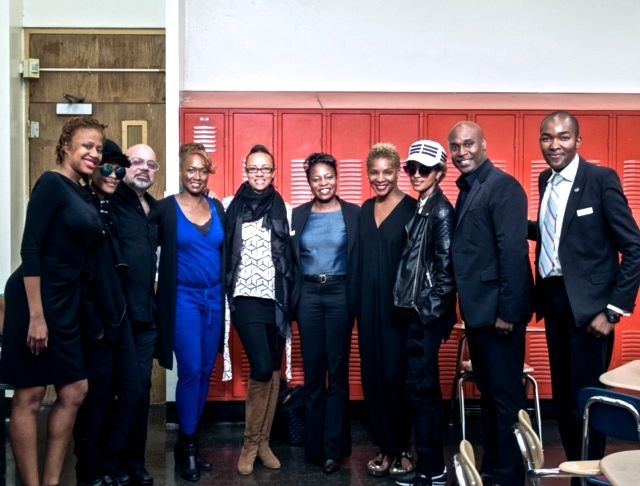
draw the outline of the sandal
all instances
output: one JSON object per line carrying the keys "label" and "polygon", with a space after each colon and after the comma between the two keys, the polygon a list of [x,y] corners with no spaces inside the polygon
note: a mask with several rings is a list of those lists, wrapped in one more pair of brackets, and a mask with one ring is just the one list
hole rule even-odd
{"label": "sandal", "polygon": [[413,471],[415,467],[413,460],[412,454],[409,452],[402,452],[401,456],[395,458],[393,462],[388,471],[391,476],[400,476],[405,475]]}
{"label": "sandal", "polygon": [[386,476],[389,472],[391,461],[388,455],[384,454],[379,450],[376,454],[376,456],[367,463],[367,475],[374,477],[381,477]]}

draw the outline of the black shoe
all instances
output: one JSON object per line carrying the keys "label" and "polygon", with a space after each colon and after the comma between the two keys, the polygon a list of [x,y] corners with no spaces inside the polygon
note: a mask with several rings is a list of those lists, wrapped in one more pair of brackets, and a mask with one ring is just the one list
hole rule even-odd
{"label": "black shoe", "polygon": [[130,475],[131,481],[131,485],[140,486],[153,486],[154,482],[154,478],[149,474],[147,470],[143,468],[141,472],[132,472],[131,477]]}
{"label": "black shoe", "polygon": [[103,484],[103,478],[99,478],[92,481],[77,481],[76,485],[79,486],[102,486]]}
{"label": "black shoe", "polygon": [[200,480],[200,470],[197,458],[197,448],[193,436],[188,436],[181,434],[180,435],[174,449],[175,464],[181,478],[182,478],[188,481],[195,482]]}
{"label": "black shoe", "polygon": [[201,471],[212,471],[213,469],[213,464],[209,462],[205,459],[202,456],[198,455],[197,460],[198,465]]}
{"label": "black shoe", "polygon": [[332,459],[328,459],[324,462],[323,469],[326,474],[331,474],[337,472],[340,468],[340,463]]}
{"label": "black shoe", "polygon": [[415,473],[412,475],[410,473],[404,476],[399,477],[395,480],[395,484],[399,486],[432,486],[432,482],[430,477],[422,473]]}
{"label": "black shoe", "polygon": [[121,472],[112,477],[115,481],[114,485],[115,483],[119,486],[130,486],[131,484],[131,477],[125,472]]}

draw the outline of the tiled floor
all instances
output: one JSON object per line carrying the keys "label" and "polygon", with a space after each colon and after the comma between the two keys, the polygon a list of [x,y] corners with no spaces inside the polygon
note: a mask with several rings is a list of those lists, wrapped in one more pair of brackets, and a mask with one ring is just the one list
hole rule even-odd
{"label": "tiled floor", "polygon": [[[344,462],[339,472],[328,476],[319,467],[305,462],[303,448],[289,446],[273,441],[272,446],[284,466],[281,470],[275,472],[258,465],[251,476],[243,477],[236,472],[236,463],[242,441],[243,423],[204,423],[201,433],[201,453],[214,464],[214,472],[203,474],[199,485],[312,485],[367,485],[378,486],[394,484],[389,478],[375,479],[368,477],[365,470],[366,463],[375,453],[375,448],[371,441],[367,425],[360,420],[354,420],[352,424],[353,442],[353,452],[351,458]],[[147,468],[154,477],[158,486],[188,485],[193,484],[177,478],[174,472],[173,447],[177,436],[175,426],[165,425],[166,407],[154,405],[151,412],[147,458]],[[543,422],[543,435],[545,446],[546,466],[555,466],[564,459],[554,421],[549,419]],[[7,459],[0,468],[0,485],[16,485],[14,464],[9,445],[6,441],[0,457]],[[475,445],[477,455],[481,454],[478,417],[469,417],[467,438]],[[445,457],[450,460],[459,439],[459,431],[447,427],[445,434]],[[74,457],[70,452],[65,463],[62,486],[75,486]],[[543,480],[544,486],[557,486],[570,484],[568,480]],[[46,418],[47,410],[42,411],[42,420]],[[613,444],[612,448],[621,448],[620,444]]]}

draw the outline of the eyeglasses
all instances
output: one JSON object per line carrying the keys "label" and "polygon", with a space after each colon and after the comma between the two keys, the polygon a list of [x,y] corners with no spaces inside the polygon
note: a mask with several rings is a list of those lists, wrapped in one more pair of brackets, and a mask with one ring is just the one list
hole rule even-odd
{"label": "eyeglasses", "polygon": [[410,176],[414,176],[417,172],[421,177],[426,177],[435,169],[432,167],[428,167],[421,164],[408,163],[403,166],[404,173]]}
{"label": "eyeglasses", "polygon": [[260,167],[250,166],[251,167],[246,167],[245,169],[248,174],[254,175],[258,173],[259,172],[266,174],[271,174],[274,172],[275,168],[270,166],[264,166]]}
{"label": "eyeglasses", "polygon": [[99,170],[102,176],[108,177],[115,172],[116,179],[120,180],[124,178],[126,173],[126,168],[119,166],[114,166],[110,164],[103,164],[99,166]]}
{"label": "eyeglasses", "polygon": [[146,160],[142,158],[138,157],[129,157],[132,166],[140,167],[146,163],[147,168],[151,171],[155,172],[155,171],[159,170],[160,166],[158,162],[154,160]]}

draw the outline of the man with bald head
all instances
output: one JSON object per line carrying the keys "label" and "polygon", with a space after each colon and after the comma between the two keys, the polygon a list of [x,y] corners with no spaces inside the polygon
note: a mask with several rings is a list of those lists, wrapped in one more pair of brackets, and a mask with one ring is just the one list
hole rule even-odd
{"label": "man with bald head", "polygon": [[462,121],[453,126],[449,134],[448,139],[452,161],[461,174],[456,183],[460,190],[456,205],[456,223],[452,246],[454,274],[476,382],[481,394],[484,456],[481,467],[484,485],[495,484],[506,486],[524,483],[524,472],[520,455],[512,430],[512,425],[517,422],[517,413],[526,403],[522,378],[524,359],[526,326],[532,315],[532,276],[528,256],[527,229],[527,198],[524,190],[515,178],[494,166],[487,156],[487,144],[481,127],[474,122]]}
{"label": "man with bald head", "polygon": [[153,149],[146,144],[138,144],[129,148],[126,153],[131,163],[122,182],[118,187],[112,199],[118,237],[124,260],[129,266],[125,282],[125,293],[127,300],[127,311],[131,322],[143,394],[139,409],[132,412],[136,415],[121,462],[122,471],[118,478],[121,483],[126,483],[127,477],[132,484],[153,485],[153,479],[145,469],[145,454],[153,356],[157,335],[154,319],[155,309],[155,296],[156,252],[158,243],[157,202],[147,191],[154,184],[156,174],[160,167]]}

